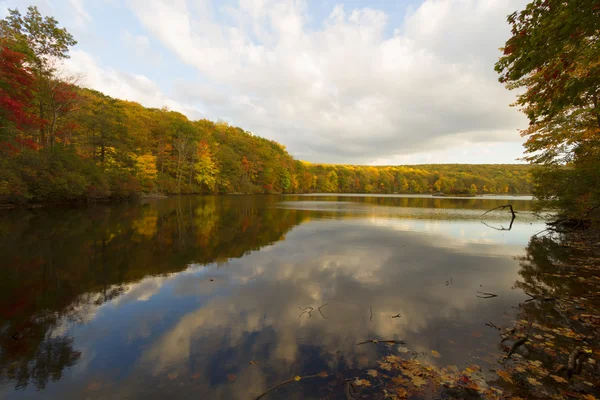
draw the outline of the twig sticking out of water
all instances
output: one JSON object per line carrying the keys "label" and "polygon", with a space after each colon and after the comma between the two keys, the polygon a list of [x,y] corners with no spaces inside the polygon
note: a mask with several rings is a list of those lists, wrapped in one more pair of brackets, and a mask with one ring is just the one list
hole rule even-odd
{"label": "twig sticking out of water", "polygon": [[326,377],[329,375],[326,373],[321,373],[319,374],[303,376],[297,376],[295,377],[280,383],[265,392],[254,398],[254,400],[258,400],[262,398],[271,392],[281,387],[293,382],[303,380],[301,379],[306,379],[320,377]]}
{"label": "twig sticking out of water", "polygon": [[299,319],[303,314],[308,313],[310,319],[311,315],[312,317],[312,312],[314,309],[313,307],[309,306],[305,308],[304,309],[300,307],[298,308],[303,312],[299,315]]}
{"label": "twig sticking out of water", "polygon": [[360,345],[370,343],[376,344],[381,343],[400,344],[407,344],[402,340],[377,340],[369,339],[362,342],[356,344],[356,345]]}
{"label": "twig sticking out of water", "polygon": [[487,323],[485,323],[485,325],[498,330],[501,330],[501,328],[496,325],[492,322],[491,321]]}
{"label": "twig sticking out of water", "polygon": [[528,337],[526,334],[526,336],[516,341],[515,342],[512,346],[506,358],[510,358],[514,353],[517,349],[519,347],[526,343],[528,341]]}
{"label": "twig sticking out of water", "polygon": [[350,379],[346,379],[344,383],[344,391],[346,398],[346,400],[356,400],[356,396],[354,386],[351,380]]}
{"label": "twig sticking out of water", "polygon": [[372,321],[373,314],[372,310],[372,306],[369,306],[370,310],[370,321]]}
{"label": "twig sticking out of water", "polygon": [[525,292],[526,295],[531,297],[530,299],[526,300],[525,301],[525,302],[529,302],[534,300],[547,301],[552,301],[556,300],[556,298],[548,297],[544,297],[530,294],[530,293]]}
{"label": "twig sticking out of water", "polygon": [[498,295],[491,293],[477,291],[477,296],[478,298],[482,298],[486,299],[489,298],[498,297]]}
{"label": "twig sticking out of water", "polygon": [[482,216],[484,216],[489,213],[491,212],[499,209],[504,210],[505,208],[509,208],[511,212],[513,218],[517,217],[516,216],[516,214],[511,204],[507,204],[509,205],[505,205],[494,208],[483,213]]}
{"label": "twig sticking out of water", "polygon": [[324,307],[328,305],[328,303],[326,303],[324,304],[319,307],[318,306],[318,310],[321,315],[324,319],[327,319],[327,317],[325,317],[321,310]]}
{"label": "twig sticking out of water", "polygon": [[391,317],[392,319],[395,318],[400,318],[401,316],[401,315],[399,312],[398,314]]}

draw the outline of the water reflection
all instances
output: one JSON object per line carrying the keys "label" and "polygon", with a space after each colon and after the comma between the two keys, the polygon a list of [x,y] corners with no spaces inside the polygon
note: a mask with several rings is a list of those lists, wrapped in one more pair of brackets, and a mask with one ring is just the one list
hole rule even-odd
{"label": "water reflection", "polygon": [[[382,349],[374,345],[354,346],[364,339],[403,339],[417,356],[429,358],[433,349],[442,355],[438,363],[460,364],[488,356],[496,347],[497,333],[485,331],[484,323],[491,319],[506,319],[511,306],[528,297],[511,289],[520,264],[511,256],[520,254],[529,237],[541,229],[541,223],[525,217],[517,219],[511,233],[488,229],[467,212],[447,199],[401,199],[382,204],[352,200],[352,209],[332,209],[332,205],[311,199],[264,197],[185,197],[135,205],[125,205],[76,210],[47,210],[11,213],[0,220],[0,251],[6,261],[1,291],[2,335],[0,365],[4,396],[11,397],[29,396],[38,388],[43,397],[152,397],[201,395],[210,398],[249,398],[292,376],[326,371],[341,373],[372,365]],[[337,395],[332,385],[296,385],[282,390],[290,399]],[[477,299],[475,292],[483,288],[500,296],[494,301]],[[505,200],[487,200],[476,212],[503,204]],[[307,305],[315,309],[314,313],[299,315]],[[441,213],[431,201],[440,201]],[[323,315],[315,310],[324,304]]]}

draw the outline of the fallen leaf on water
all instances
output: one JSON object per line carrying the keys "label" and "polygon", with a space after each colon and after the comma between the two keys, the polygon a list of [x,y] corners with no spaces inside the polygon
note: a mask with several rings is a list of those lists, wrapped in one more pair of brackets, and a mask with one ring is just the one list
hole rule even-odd
{"label": "fallen leaf on water", "polygon": [[93,382],[92,382],[86,387],[86,391],[95,391],[99,390],[102,386],[103,385],[99,382],[95,381]]}
{"label": "fallen leaf on water", "polygon": [[371,385],[371,384],[368,380],[362,379],[360,379],[356,378],[353,383],[353,384],[357,386],[361,386],[370,387]]}
{"label": "fallen leaf on water", "polygon": [[598,400],[592,395],[587,394],[583,396],[583,399],[586,400]]}
{"label": "fallen leaf on water", "polygon": [[407,390],[403,388],[399,388],[397,389],[396,390],[396,394],[400,399],[404,399],[408,398],[409,394]]}
{"label": "fallen leaf on water", "polygon": [[255,361],[250,361],[249,364],[252,365],[257,365],[259,364]]}
{"label": "fallen leaf on water", "polygon": [[397,349],[399,352],[404,354],[409,352],[410,351],[407,347],[401,346],[400,345]]}
{"label": "fallen leaf on water", "polygon": [[500,370],[495,372],[504,380],[510,383],[513,383],[513,381],[510,375],[507,371]]}
{"label": "fallen leaf on water", "polygon": [[301,380],[301,376],[295,376],[294,379],[294,381],[300,381]]}
{"label": "fallen leaf on water", "polygon": [[404,376],[399,375],[394,377],[393,376],[392,381],[393,383],[398,386],[405,386],[409,384],[408,380],[403,377]]}
{"label": "fallen leaf on water", "polygon": [[432,355],[437,358],[440,358],[441,357],[440,353],[434,350],[431,350]]}
{"label": "fallen leaf on water", "polygon": [[527,379],[527,380],[531,385],[538,386],[542,384],[534,378],[530,378],[532,377],[528,378]]}
{"label": "fallen leaf on water", "polygon": [[539,340],[543,340],[544,338],[544,337],[538,334],[539,335],[535,335],[534,338]]}
{"label": "fallen leaf on water", "polygon": [[559,376],[555,375],[550,375],[550,377],[556,381],[558,383],[567,383],[569,382],[565,379]]}
{"label": "fallen leaf on water", "polygon": [[237,375],[235,374],[227,374],[227,378],[230,382],[234,382],[237,378]]}
{"label": "fallen leaf on water", "polygon": [[324,378],[328,376],[329,375],[326,371],[322,371],[317,375],[320,377]]}
{"label": "fallen leaf on water", "polygon": [[384,362],[379,362],[380,369],[381,368],[385,370],[390,371],[392,370],[392,365],[390,363]]}
{"label": "fallen leaf on water", "polygon": [[168,378],[169,380],[173,380],[177,378],[178,376],[179,375],[175,372],[173,372],[168,374]]}
{"label": "fallen leaf on water", "polygon": [[418,376],[416,376],[411,379],[413,380],[411,380],[414,385],[418,387],[422,386],[426,384],[426,380]]}
{"label": "fallen leaf on water", "polygon": [[456,343],[456,342],[452,340],[448,340],[448,344],[449,343],[453,345],[457,344]]}
{"label": "fallen leaf on water", "polygon": [[375,370],[371,369],[367,371],[367,374],[372,377],[376,377],[378,376],[378,372]]}
{"label": "fallen leaf on water", "polygon": [[516,371],[523,373],[526,372],[526,368],[525,367],[521,365],[518,365],[515,367]]}

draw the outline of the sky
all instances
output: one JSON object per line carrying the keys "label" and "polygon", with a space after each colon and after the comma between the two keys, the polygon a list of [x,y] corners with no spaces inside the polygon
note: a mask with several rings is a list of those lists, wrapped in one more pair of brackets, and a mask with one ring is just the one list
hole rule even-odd
{"label": "sky", "polygon": [[294,157],[311,162],[383,165],[437,163],[513,163],[523,156],[522,143],[518,130],[527,127],[526,118],[513,106],[515,95],[501,84],[493,67],[510,32],[505,16],[524,7],[527,0],[189,0],[0,0],[0,18],[16,7],[24,13],[28,5],[36,5],[42,14],[54,16],[78,41],[64,67],[67,72],[81,76],[80,84],[122,99],[136,101],[147,107],[167,107],[195,119],[222,121],[283,144]]}

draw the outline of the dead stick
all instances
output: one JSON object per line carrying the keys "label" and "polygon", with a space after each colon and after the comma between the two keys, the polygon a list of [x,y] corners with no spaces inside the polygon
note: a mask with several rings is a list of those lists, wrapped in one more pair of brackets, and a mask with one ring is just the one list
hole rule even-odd
{"label": "dead stick", "polygon": [[509,352],[507,356],[507,358],[510,358],[514,353],[517,349],[519,347],[524,344],[528,341],[528,336],[525,336],[525,337],[518,340],[514,343]]}
{"label": "dead stick", "polygon": [[477,295],[478,298],[489,298],[498,297],[498,295],[491,293],[477,291],[477,293],[483,295],[481,296]]}
{"label": "dead stick", "polygon": [[375,343],[373,344],[382,343],[401,344],[407,344],[402,340],[377,340],[369,339],[362,342],[356,344],[359,345],[360,345],[368,343]]}
{"label": "dead stick", "polygon": [[318,377],[321,375],[306,375],[308,376],[300,377],[302,376],[297,376],[293,378],[280,383],[258,396],[254,398],[254,400],[258,400],[262,398],[271,392],[279,388],[295,381],[299,381],[303,379],[305,379]]}
{"label": "dead stick", "polygon": [[324,319],[327,319],[327,317],[325,317],[321,310],[324,307],[328,305],[328,303],[326,303],[324,304],[319,307],[318,308],[319,313],[321,314]]}
{"label": "dead stick", "polygon": [[310,306],[309,306],[304,309],[303,310],[300,306],[299,309],[303,312],[299,315],[299,319],[304,313],[308,313],[309,315],[309,319],[312,315],[312,311],[315,309]]}
{"label": "dead stick", "polygon": [[511,204],[507,204],[509,205],[505,205],[494,208],[485,212],[485,213],[481,215],[484,216],[490,212],[500,209],[503,210],[506,208],[509,208],[514,219],[516,216],[516,214]]}
{"label": "dead stick", "polygon": [[567,367],[567,374],[570,379],[572,376],[576,371],[576,364],[577,360],[582,353],[581,349],[580,347],[576,347],[574,351],[569,355]]}
{"label": "dead stick", "polygon": [[372,311],[372,306],[368,307],[370,308],[370,321],[372,321],[373,314]]}

